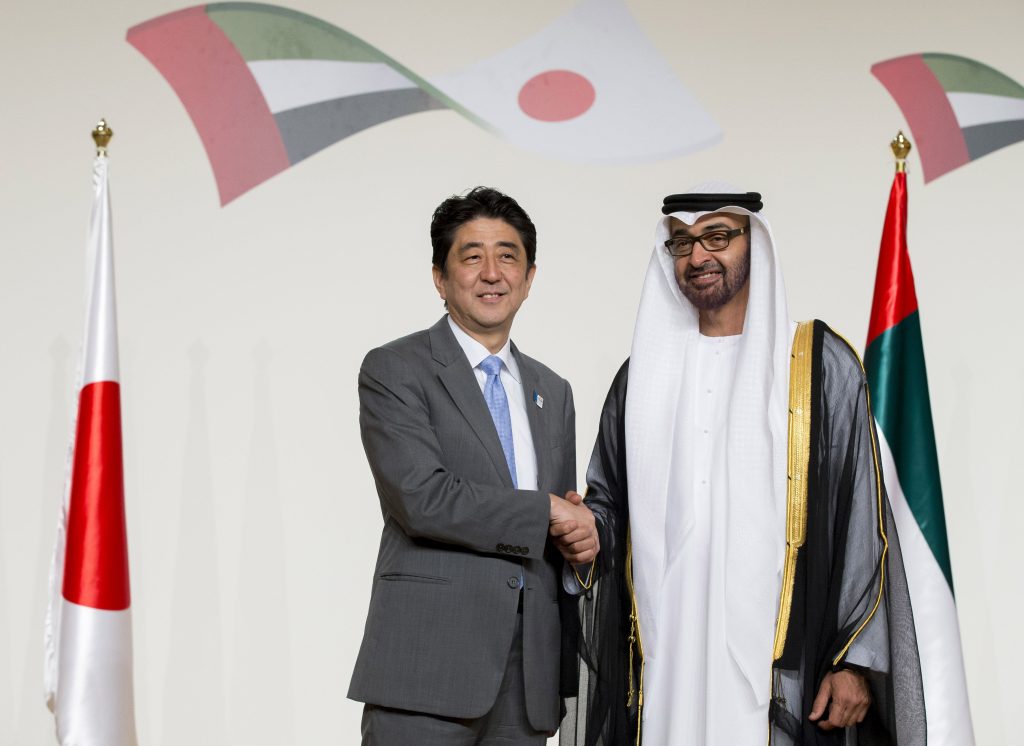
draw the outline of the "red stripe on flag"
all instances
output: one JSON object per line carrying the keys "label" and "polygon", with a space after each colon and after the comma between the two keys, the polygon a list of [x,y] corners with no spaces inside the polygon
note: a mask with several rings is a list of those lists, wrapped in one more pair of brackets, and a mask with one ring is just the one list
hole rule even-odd
{"label": "red stripe on flag", "polygon": [[919,150],[925,183],[971,161],[963,133],[944,88],[919,53],[881,62],[871,66],[871,72],[887,89],[903,113]]}
{"label": "red stripe on flag", "polygon": [[883,229],[867,343],[868,347],[881,334],[897,324],[918,309],[915,287],[906,239],[907,211],[906,174],[902,172],[896,174],[892,186]]}
{"label": "red stripe on flag", "polygon": [[129,29],[127,39],[157,68],[179,97],[198,131],[213,169],[222,206],[291,165],[275,119],[244,59],[223,31],[207,16],[205,6],[196,6],[156,18]]}
{"label": "red stripe on flag", "polygon": [[67,545],[64,570],[63,597],[72,603],[97,609],[120,610],[130,607],[130,592],[124,498],[120,402],[118,382],[106,381],[86,385],[80,393],[79,407],[67,525]]}

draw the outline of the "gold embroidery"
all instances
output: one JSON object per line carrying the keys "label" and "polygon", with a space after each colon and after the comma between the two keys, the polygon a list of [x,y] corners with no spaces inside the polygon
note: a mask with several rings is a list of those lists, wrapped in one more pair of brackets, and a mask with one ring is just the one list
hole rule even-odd
{"label": "gold embroidery", "polygon": [[786,548],[782,583],[772,660],[780,659],[784,650],[790,619],[798,555],[806,537],[807,515],[807,476],[810,450],[811,384],[813,344],[813,321],[799,323],[794,339],[791,358],[788,428],[788,467],[786,535]]}
{"label": "gold embroidery", "polygon": [[[585,583],[581,578],[575,565],[572,566],[575,577],[577,581],[584,590],[590,590],[592,585],[595,564],[596,562],[596,557],[595,560],[591,561],[587,580]],[[589,488],[584,495],[584,505],[589,492]]]}
{"label": "gold embroidery", "polygon": [[590,562],[590,567],[587,580],[583,581],[579,574],[576,566],[572,564],[573,571],[576,579],[580,586],[585,590],[590,590],[592,586],[594,570],[594,567],[596,560]]}
{"label": "gold embroidery", "polygon": [[644,656],[638,614],[638,609],[633,578],[631,537],[631,533],[627,528],[627,540],[625,572],[627,585],[631,600],[630,629],[628,641],[629,655],[629,683],[627,703],[627,707],[632,706],[634,693],[633,668],[635,647],[640,660],[639,686],[636,692],[637,696],[637,728],[636,745],[640,746],[643,702],[643,690]]}

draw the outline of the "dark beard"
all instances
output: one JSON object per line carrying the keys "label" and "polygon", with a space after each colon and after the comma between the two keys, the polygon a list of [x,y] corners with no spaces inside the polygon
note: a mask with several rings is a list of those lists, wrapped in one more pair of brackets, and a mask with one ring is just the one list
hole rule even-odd
{"label": "dark beard", "polygon": [[708,311],[720,308],[729,302],[741,290],[748,280],[750,272],[750,252],[748,248],[738,264],[733,269],[727,269],[715,259],[711,258],[697,268],[687,270],[687,277],[701,273],[710,269],[716,269],[721,272],[722,281],[719,285],[712,288],[702,289],[695,288],[687,282],[680,284],[680,290],[698,311]]}

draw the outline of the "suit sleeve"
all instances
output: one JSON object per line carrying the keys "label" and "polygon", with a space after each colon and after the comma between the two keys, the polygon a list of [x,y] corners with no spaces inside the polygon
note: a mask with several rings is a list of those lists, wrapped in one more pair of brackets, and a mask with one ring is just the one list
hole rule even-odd
{"label": "suit sleeve", "polygon": [[546,493],[468,481],[448,468],[435,432],[421,384],[408,363],[396,352],[380,347],[367,355],[359,373],[360,426],[362,441],[386,518],[394,519],[408,536],[462,546],[480,552],[539,558],[544,554],[551,505]]}

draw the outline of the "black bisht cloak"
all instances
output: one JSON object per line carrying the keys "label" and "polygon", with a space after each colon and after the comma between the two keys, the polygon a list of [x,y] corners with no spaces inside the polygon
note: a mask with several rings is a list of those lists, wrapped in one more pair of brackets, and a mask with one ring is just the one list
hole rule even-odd
{"label": "black bisht cloak", "polygon": [[[863,746],[920,746],[926,743],[926,725],[921,672],[907,582],[894,521],[881,478],[876,431],[863,367],[850,345],[821,321],[814,321],[810,370],[810,445],[807,472],[806,537],[797,554],[789,622],[783,632],[784,645],[771,670],[772,695],[766,732],[768,743],[780,746],[826,746],[853,743]],[[613,381],[600,418],[599,432],[588,470],[586,503],[598,518],[601,548],[595,567],[593,586],[579,597],[577,615],[566,615],[563,654],[578,651],[578,686],[566,702],[566,715],[560,731],[560,746],[623,746],[641,743],[639,723],[642,700],[642,630],[637,630],[629,559],[629,515],[624,426],[628,370],[628,359]],[[823,730],[807,719],[824,674],[844,668],[858,670],[869,682],[873,701],[866,719],[850,733]]]}

